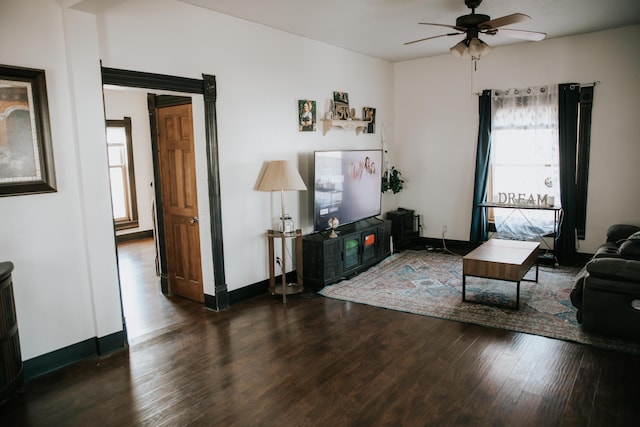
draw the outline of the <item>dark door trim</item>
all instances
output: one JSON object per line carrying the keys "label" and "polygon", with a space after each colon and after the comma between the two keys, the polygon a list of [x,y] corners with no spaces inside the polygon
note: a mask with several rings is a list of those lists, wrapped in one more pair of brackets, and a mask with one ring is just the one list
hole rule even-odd
{"label": "dark door trim", "polygon": [[[205,294],[205,306],[217,310],[223,310],[229,307],[228,289],[225,275],[221,211],[221,195],[219,182],[220,172],[220,167],[218,155],[218,145],[216,113],[217,90],[215,76],[203,74],[203,79],[197,79],[101,67],[103,85],[107,84],[127,87],[174,91],[183,93],[202,94],[204,99],[208,186],[212,249],[213,257],[215,296],[211,297]],[[157,229],[162,230],[160,222]],[[156,197],[159,191],[156,187]],[[159,204],[161,200],[156,199]]]}

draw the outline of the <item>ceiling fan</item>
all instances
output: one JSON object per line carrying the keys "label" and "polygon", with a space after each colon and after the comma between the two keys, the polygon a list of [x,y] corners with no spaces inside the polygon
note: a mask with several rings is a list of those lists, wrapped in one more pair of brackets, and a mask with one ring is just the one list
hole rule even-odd
{"label": "ceiling fan", "polygon": [[452,25],[420,22],[419,25],[429,25],[450,28],[458,32],[449,33],[420,39],[404,43],[406,45],[420,42],[441,37],[454,36],[464,34],[466,38],[454,46],[450,50],[454,56],[476,60],[494,50],[490,46],[478,38],[480,34],[492,35],[499,35],[533,41],[538,41],[542,40],[546,37],[545,33],[503,28],[502,27],[531,19],[529,16],[521,13],[515,13],[498,18],[492,19],[487,15],[474,13],[476,9],[482,2],[482,0],[465,0],[465,5],[471,9],[471,14],[461,16],[456,19],[456,24]]}

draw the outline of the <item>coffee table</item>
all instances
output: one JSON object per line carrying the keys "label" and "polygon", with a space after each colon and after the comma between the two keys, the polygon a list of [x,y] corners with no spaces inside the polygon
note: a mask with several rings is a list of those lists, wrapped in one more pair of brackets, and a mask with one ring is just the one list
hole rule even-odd
{"label": "coffee table", "polygon": [[[463,278],[462,301],[466,303],[466,276],[471,276],[516,282],[516,302],[515,309],[519,309],[520,281],[538,281],[538,254],[539,242],[532,242],[495,239],[491,239],[463,257]],[[523,279],[534,263],[536,267],[535,280]],[[467,301],[471,302],[482,302],[478,301]]]}

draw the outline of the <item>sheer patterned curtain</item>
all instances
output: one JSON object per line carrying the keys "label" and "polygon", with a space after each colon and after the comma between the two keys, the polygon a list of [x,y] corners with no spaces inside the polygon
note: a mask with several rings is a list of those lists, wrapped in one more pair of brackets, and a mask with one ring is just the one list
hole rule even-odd
{"label": "sheer patterned curtain", "polygon": [[[545,198],[549,204],[552,199],[555,206],[560,206],[558,135],[558,89],[556,85],[518,89],[494,90],[492,96],[492,116],[491,191],[487,196],[492,202],[511,204],[533,203],[537,204]],[[527,210],[524,216],[509,209],[501,209],[495,208],[493,213],[497,231],[502,238],[521,239],[535,239],[541,235],[550,234],[554,229],[554,214],[550,211]]]}

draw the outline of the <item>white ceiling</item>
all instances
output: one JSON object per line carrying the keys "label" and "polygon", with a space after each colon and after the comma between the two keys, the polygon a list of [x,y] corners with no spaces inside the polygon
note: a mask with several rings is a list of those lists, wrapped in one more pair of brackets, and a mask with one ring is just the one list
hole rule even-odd
{"label": "white ceiling", "polygon": [[[471,13],[462,0],[180,0],[184,2],[285,31],[294,34],[385,60],[396,62],[447,53],[449,48],[461,40],[463,36],[445,37],[405,46],[404,42],[452,32],[446,28],[418,25],[418,21],[453,25],[458,16]],[[640,0],[484,0],[476,11],[494,18],[518,12],[529,15],[531,20],[506,27],[510,28],[543,32],[550,38],[573,35],[636,24],[640,24]],[[505,37],[484,35],[482,39],[493,47],[507,44],[527,42]]]}

